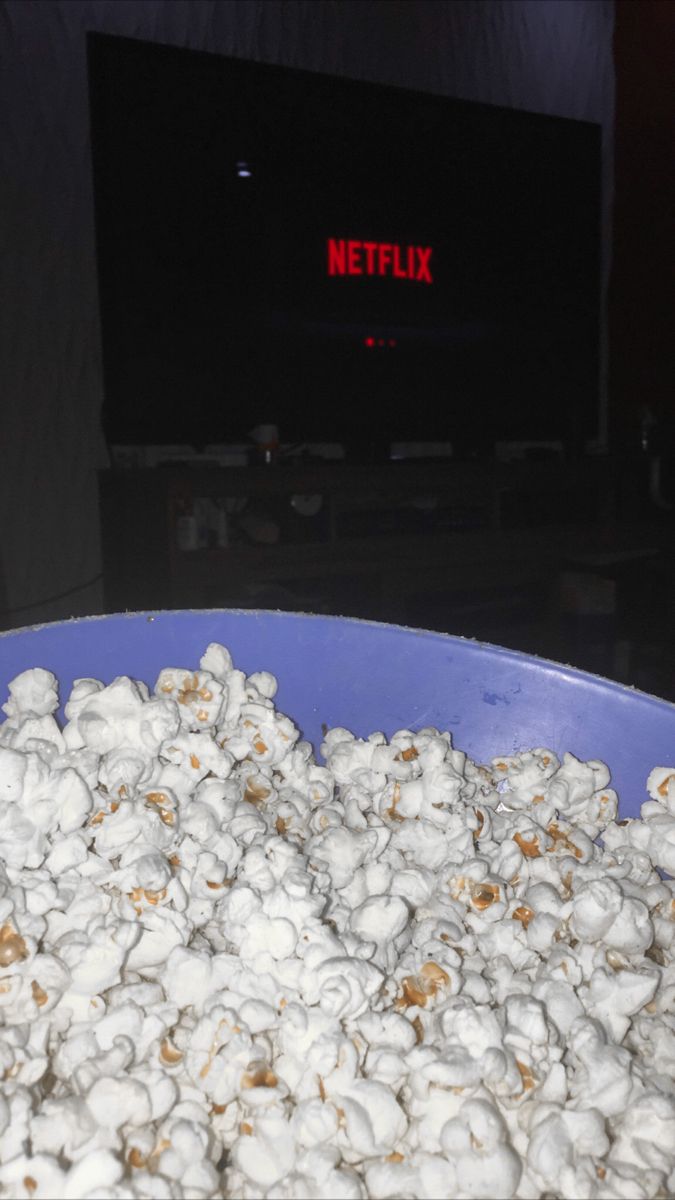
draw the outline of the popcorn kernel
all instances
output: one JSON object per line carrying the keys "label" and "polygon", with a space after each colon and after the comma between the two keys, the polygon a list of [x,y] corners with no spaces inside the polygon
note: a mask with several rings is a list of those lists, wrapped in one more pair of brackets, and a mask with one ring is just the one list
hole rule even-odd
{"label": "popcorn kernel", "polygon": [[547,853],[555,852],[560,845],[564,850],[568,852],[578,859],[582,858],[582,852],[580,848],[569,839],[568,835],[561,830],[555,821],[548,826],[547,832],[553,840],[553,844],[549,847]]}
{"label": "popcorn kernel", "polygon": [[421,1019],[418,1014],[411,1023],[415,1031],[416,1039],[416,1044],[419,1045],[424,1041],[424,1027]]}
{"label": "popcorn kernel", "polygon": [[278,1083],[278,1079],[275,1073],[268,1068],[266,1064],[251,1064],[246,1072],[242,1075],[240,1087],[245,1090],[259,1087],[268,1088],[272,1088],[276,1087]]}
{"label": "popcorn kernel", "polygon": [[247,785],[242,798],[256,807],[260,807],[265,800],[271,795],[271,789],[260,784],[254,776],[248,776]]}
{"label": "popcorn kernel", "polygon": [[525,930],[534,916],[535,915],[533,910],[527,906],[521,906],[516,907],[512,915],[512,918],[521,922]]}
{"label": "popcorn kernel", "polygon": [[471,898],[471,903],[480,911],[484,911],[500,898],[500,890],[498,885],[494,884],[481,884],[476,887]]}
{"label": "popcorn kernel", "polygon": [[441,987],[445,987],[450,983],[450,978],[446,972],[433,961],[426,961],[417,975],[404,977],[400,984],[404,994],[395,1001],[396,1008],[413,1007],[411,1006],[425,1007],[429,998],[433,998]]}
{"label": "popcorn kernel", "polygon": [[181,1061],[184,1057],[183,1052],[178,1049],[168,1037],[162,1041],[160,1048],[160,1059],[169,1065],[174,1065]]}
{"label": "popcorn kernel", "polygon": [[390,817],[390,819],[398,822],[402,822],[406,819],[397,811],[397,806],[400,800],[400,785],[397,780],[394,785],[391,806],[385,810],[386,815]]}
{"label": "popcorn kernel", "polygon": [[535,1086],[535,1080],[529,1068],[524,1064],[520,1060],[516,1059],[516,1065],[520,1073],[524,1092],[530,1090]]}
{"label": "popcorn kernel", "polygon": [[160,791],[147,792],[145,798],[147,803],[161,807],[166,807],[170,802],[168,796],[164,793]]}
{"label": "popcorn kernel", "polygon": [[521,851],[526,858],[533,858],[540,857],[542,853],[536,835],[531,839],[525,839],[519,831],[513,835],[513,839],[519,847]]}
{"label": "popcorn kernel", "polygon": [[0,929],[0,967],[4,967],[28,957],[28,950],[25,941],[10,924],[4,924]]}
{"label": "popcorn kernel", "polygon": [[32,995],[33,999],[38,1007],[43,1007],[48,1001],[48,995],[39,985],[36,980],[32,980],[31,985]]}

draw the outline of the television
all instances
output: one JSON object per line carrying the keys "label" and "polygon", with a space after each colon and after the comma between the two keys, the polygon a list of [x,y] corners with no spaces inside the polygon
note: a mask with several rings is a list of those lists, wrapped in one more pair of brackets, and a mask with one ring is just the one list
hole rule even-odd
{"label": "television", "polygon": [[600,294],[600,127],[595,124],[454,99],[423,92],[101,34],[87,35],[99,292],[104,370],[104,431],[111,444],[241,443],[259,423],[277,424],[283,443],[339,442],[352,457],[381,458],[393,442],[451,442],[458,455],[490,454],[497,441],[554,441],[574,452],[598,435]]}

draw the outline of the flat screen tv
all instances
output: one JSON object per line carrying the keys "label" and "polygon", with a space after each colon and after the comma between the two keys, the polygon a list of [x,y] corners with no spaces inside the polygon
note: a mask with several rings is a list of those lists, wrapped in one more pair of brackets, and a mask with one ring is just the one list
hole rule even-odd
{"label": "flat screen tv", "polygon": [[561,440],[570,450],[597,436],[599,407],[600,243],[600,128],[596,125],[294,69],[92,33],[88,38],[91,123],[104,376],[104,428],[111,444],[242,442],[257,423],[277,423],[283,443],[340,441],[349,453],[380,457],[391,441],[451,441],[458,454],[489,453],[497,440]]}

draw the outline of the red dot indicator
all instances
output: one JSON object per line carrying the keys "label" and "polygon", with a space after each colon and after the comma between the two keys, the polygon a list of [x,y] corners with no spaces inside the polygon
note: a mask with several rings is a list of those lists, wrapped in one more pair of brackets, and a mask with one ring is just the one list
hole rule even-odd
{"label": "red dot indicator", "polygon": [[372,347],[375,345],[375,341],[373,337],[366,337],[364,340],[364,345],[368,347]]}
{"label": "red dot indicator", "polygon": [[378,346],[383,347],[385,344],[385,340],[383,339],[379,339],[378,342]]}
{"label": "red dot indicator", "polygon": [[396,339],[389,339],[389,346],[391,347],[395,347],[397,343],[396,344]]}

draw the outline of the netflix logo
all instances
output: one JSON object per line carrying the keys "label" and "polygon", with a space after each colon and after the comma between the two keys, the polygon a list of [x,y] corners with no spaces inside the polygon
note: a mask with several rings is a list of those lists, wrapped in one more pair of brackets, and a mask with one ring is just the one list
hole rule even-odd
{"label": "netflix logo", "polygon": [[355,275],[386,276],[429,284],[433,282],[430,266],[432,247],[413,245],[401,246],[396,244],[329,238],[327,242],[327,274],[334,276]]}

